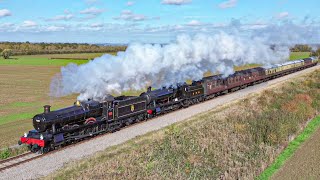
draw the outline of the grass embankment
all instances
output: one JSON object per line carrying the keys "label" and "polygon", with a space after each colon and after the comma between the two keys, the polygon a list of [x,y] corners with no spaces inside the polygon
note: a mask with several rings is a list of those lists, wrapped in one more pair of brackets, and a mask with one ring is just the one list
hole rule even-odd
{"label": "grass embankment", "polygon": [[290,138],[299,132],[309,119],[320,112],[320,71],[318,70],[308,76],[299,78],[256,95],[252,95],[244,100],[229,104],[223,107],[196,116],[184,122],[173,125],[161,130],[139,137],[120,145],[109,148],[89,158],[69,164],[59,171],[47,177],[47,179],[170,179],[254,179],[276,158],[283,148],[287,146]]}
{"label": "grass embankment", "polygon": [[7,159],[7,158],[15,156],[29,151],[28,147],[24,145],[19,148],[6,148],[2,150],[0,150],[0,160],[3,159]]}
{"label": "grass embankment", "polygon": [[276,171],[280,169],[283,164],[291,157],[300,146],[303,142],[304,142],[319,128],[320,124],[320,116],[318,116],[311,121],[303,131],[302,133],[297,136],[294,140],[289,143],[288,147],[275,159],[274,163],[269,166],[259,177],[259,179],[269,179]]}

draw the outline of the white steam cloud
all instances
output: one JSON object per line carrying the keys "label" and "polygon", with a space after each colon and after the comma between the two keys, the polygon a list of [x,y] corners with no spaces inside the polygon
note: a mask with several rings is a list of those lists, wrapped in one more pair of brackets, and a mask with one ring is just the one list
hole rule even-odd
{"label": "white steam cloud", "polygon": [[282,48],[278,46],[272,49],[260,39],[256,38],[245,38],[238,36],[230,35],[222,32],[211,36],[200,34],[194,36],[182,35],[178,36],[175,42],[166,45],[136,44],[130,44],[125,52],[120,52],[115,56],[106,54],[87,63],[82,65],[71,64],[61,68],[61,73],[54,77],[51,84],[51,95],[56,96],[62,96],[74,93],[80,93],[78,100],[84,100],[91,98],[99,100],[112,93],[119,93],[131,89],[139,90],[144,88],[149,85],[156,87],[172,85],[183,82],[187,79],[197,80],[202,78],[204,73],[208,71],[215,72],[219,72],[225,75],[233,74],[233,66],[253,63],[268,64],[282,62],[288,59],[289,53],[288,48]]}

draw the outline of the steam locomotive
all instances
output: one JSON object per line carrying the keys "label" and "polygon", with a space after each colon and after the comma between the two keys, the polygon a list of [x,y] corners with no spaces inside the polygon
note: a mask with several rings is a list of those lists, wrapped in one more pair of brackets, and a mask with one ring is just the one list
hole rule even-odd
{"label": "steam locomotive", "polygon": [[109,96],[100,102],[92,100],[82,101],[75,102],[73,106],[54,111],[50,111],[50,105],[44,105],[44,112],[33,117],[33,125],[35,129],[30,131],[20,138],[19,145],[26,144],[32,152],[46,153],[60,147],[100,134],[116,131],[123,127],[134,123],[152,118],[162,114],[182,108],[186,108],[191,105],[231,92],[259,83],[304,69],[314,66],[319,62],[317,57],[304,58],[306,59],[287,62],[266,67],[259,67],[235,72],[227,77],[220,75],[216,75],[204,78],[198,81],[194,81],[190,84],[185,83],[153,90],[150,87],[139,96],[119,96],[117,97]]}

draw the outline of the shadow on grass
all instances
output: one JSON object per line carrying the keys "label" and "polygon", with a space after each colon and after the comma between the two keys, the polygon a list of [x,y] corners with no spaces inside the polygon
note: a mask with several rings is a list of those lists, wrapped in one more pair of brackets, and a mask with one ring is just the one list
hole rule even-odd
{"label": "shadow on grass", "polygon": [[5,60],[19,60],[19,58],[14,58],[10,57],[12,58],[2,59]]}

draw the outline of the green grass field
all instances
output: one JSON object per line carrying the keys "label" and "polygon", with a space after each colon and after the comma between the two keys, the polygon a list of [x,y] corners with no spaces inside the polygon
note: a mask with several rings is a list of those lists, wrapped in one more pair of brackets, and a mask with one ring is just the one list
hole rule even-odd
{"label": "green grass field", "polygon": [[34,57],[19,56],[15,57],[12,58],[18,58],[16,59],[6,59],[0,58],[0,65],[22,65],[39,66],[65,66],[70,63],[80,64],[84,64],[88,62],[88,60],[51,60],[47,58]]}
{"label": "green grass field", "polygon": [[290,60],[302,59],[305,58],[310,57],[310,52],[291,52],[290,56]]}
{"label": "green grass field", "polygon": [[[79,65],[87,63],[90,60],[77,60],[77,58],[93,59],[101,56],[106,53],[78,53],[76,54],[58,54],[38,55],[33,55],[17,56],[13,56],[9,59],[4,59],[0,56],[0,65],[23,65],[42,66],[65,66],[70,63],[74,63]],[[115,51],[114,53],[109,53],[115,56],[116,52]],[[55,58],[61,58],[59,59],[53,59]],[[67,59],[62,59],[65,58]],[[74,58],[76,59],[71,59]]]}
{"label": "green grass field", "polygon": [[70,63],[80,64],[84,64],[88,62],[88,60],[65,60],[61,59],[57,60],[51,60],[47,58],[39,57],[38,57],[19,56],[15,57],[12,57],[17,59],[6,59],[0,58],[0,65],[22,65],[41,66],[65,66]]}

